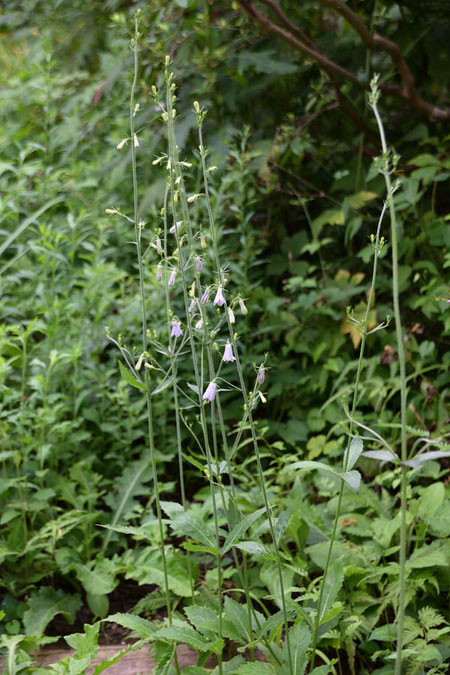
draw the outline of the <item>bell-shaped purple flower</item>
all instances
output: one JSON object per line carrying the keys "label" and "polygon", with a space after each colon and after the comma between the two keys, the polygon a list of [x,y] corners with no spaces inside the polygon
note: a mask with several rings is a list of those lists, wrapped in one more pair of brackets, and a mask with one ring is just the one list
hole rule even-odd
{"label": "bell-shaped purple flower", "polygon": [[197,272],[201,273],[203,265],[201,257],[197,256],[195,260],[196,268]]}
{"label": "bell-shaped purple flower", "polygon": [[201,319],[199,319],[195,325],[195,329],[197,330],[201,330],[203,326],[203,320]]}
{"label": "bell-shaped purple flower", "polygon": [[210,289],[208,288],[207,287],[203,294],[201,299],[201,303],[204,304],[207,302],[210,293]]}
{"label": "bell-shaped purple flower", "polygon": [[259,384],[263,384],[265,380],[265,369],[263,365],[261,364],[259,367],[256,380]]}
{"label": "bell-shaped purple flower", "polygon": [[193,299],[192,299],[189,307],[188,310],[191,315],[195,314],[194,313],[196,302],[195,298]]}
{"label": "bell-shaped purple flower", "polygon": [[168,284],[170,286],[174,286],[176,277],[176,270],[172,270],[172,272],[171,272]]}
{"label": "bell-shaped purple flower", "polygon": [[176,338],[182,336],[183,333],[178,322],[179,321],[172,321],[171,330],[171,337],[175,337]]}
{"label": "bell-shaped purple flower", "polygon": [[156,274],[156,279],[157,281],[161,281],[162,277],[162,267],[161,265],[157,265]]}
{"label": "bell-shaped purple flower", "polygon": [[223,294],[223,291],[221,286],[219,286],[213,303],[216,307],[217,304],[220,307],[227,303]]}
{"label": "bell-shaped purple flower", "polygon": [[205,391],[203,395],[202,400],[205,400],[211,402],[215,399],[217,387],[216,383],[213,381],[211,381]]}
{"label": "bell-shaped purple flower", "polygon": [[225,347],[223,356],[222,360],[225,362],[233,362],[236,360],[233,354],[232,346],[228,341]]}

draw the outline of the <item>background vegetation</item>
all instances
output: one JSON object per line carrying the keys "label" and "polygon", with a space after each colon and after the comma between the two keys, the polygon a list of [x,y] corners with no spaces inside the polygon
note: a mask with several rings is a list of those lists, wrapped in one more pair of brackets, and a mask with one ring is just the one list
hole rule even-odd
{"label": "background vegetation", "polygon": [[[390,145],[400,157],[395,174],[402,184],[395,197],[399,228],[400,286],[407,366],[409,451],[445,450],[450,427],[448,370],[450,359],[448,180],[450,173],[448,122],[449,2],[348,1],[347,5],[364,25],[400,49],[405,61],[364,41],[335,2],[202,2],[191,0],[139,2],[27,1],[5,3],[1,12],[1,244],[0,406],[2,621],[4,654],[13,650],[19,669],[31,669],[29,653],[37,646],[123,608],[153,619],[164,605],[160,552],[157,545],[151,468],[148,463],[145,399],[119,375],[117,351],[104,330],[134,346],[140,335],[139,290],[133,232],[128,223],[104,212],[111,207],[132,215],[131,147],[116,148],[129,135],[128,104],[133,57],[129,47],[134,10],[142,8],[140,69],[137,88],[139,216],[147,223],[143,238],[149,243],[160,224],[166,177],[152,161],[166,151],[166,130],[151,90],[163,87],[164,58],[170,54],[177,84],[177,142],[182,157],[193,164],[186,173],[191,193],[202,190],[194,100],[208,110],[203,134],[216,170],[210,182],[213,206],[220,237],[220,252],[249,312],[237,321],[245,376],[252,387],[257,366],[267,357],[266,403],[258,405],[255,421],[272,502],[282,510],[290,507],[282,549],[290,566],[284,572],[290,599],[308,603],[325,564],[326,545],[335,512],[339,480],[330,474],[293,472],[285,468],[298,459],[338,462],[347,440],[343,403],[352,395],[361,335],[346,317],[346,306],[362,318],[370,285],[372,250],[369,238],[376,228],[386,188],[372,161],[380,152],[375,122],[367,104],[367,85],[375,71],[382,75],[381,109]],[[398,467],[361,456],[362,485],[358,494],[345,493],[337,547],[345,565],[343,585],[319,642],[330,672],[391,673],[392,625],[398,593]],[[445,672],[449,650],[445,620],[449,551],[448,459],[438,458],[413,469],[409,484],[407,622],[408,673]],[[357,419],[399,445],[399,373],[394,330],[390,327],[370,335],[364,360]],[[163,500],[178,501],[175,422],[167,389],[155,401],[158,472]],[[264,505],[251,448],[244,437],[235,468],[241,506],[248,514]],[[186,498],[206,521],[210,512],[206,478],[197,470],[198,451],[187,429],[183,429],[183,452],[195,461],[185,465]],[[369,329],[392,316],[391,265],[388,245],[380,257],[376,294]],[[250,568],[252,592],[271,611],[278,611],[273,559]],[[188,561],[173,535],[169,554],[170,590],[174,598],[190,598]],[[144,270],[152,330],[164,331],[159,318],[164,307],[151,262]],[[232,435],[242,414],[240,399],[232,390],[223,395],[225,421]],[[205,556],[195,553],[198,584],[209,594],[218,581]],[[97,525],[145,526],[151,540],[102,528]],[[412,90],[402,78],[406,61],[416,82]],[[201,203],[194,214],[200,226],[207,218]],[[239,584],[230,565],[227,584]],[[315,53],[303,52],[292,38]]]}

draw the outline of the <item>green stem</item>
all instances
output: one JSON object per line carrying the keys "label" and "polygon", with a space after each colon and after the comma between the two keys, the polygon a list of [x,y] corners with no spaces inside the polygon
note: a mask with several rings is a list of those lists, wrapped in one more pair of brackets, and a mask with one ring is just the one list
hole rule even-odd
{"label": "green stem", "polygon": [[[227,324],[235,358],[237,371],[244,403],[244,408],[248,415],[249,423],[253,446],[257,463],[258,473],[271,536],[277,559],[277,569],[279,581],[282,607],[284,618],[286,642],[290,675],[294,674],[290,646],[286,602],[279,551],[270,505],[267,493],[255,427],[242,369],[236,343],[235,336],[228,312],[226,312]],[[198,118],[199,142],[199,148],[202,164],[206,202],[211,234],[216,272],[220,281],[221,275],[221,269],[214,220],[211,206],[207,176],[206,157],[203,141],[201,118],[199,114]]]}
{"label": "green stem", "polygon": [[[142,226],[138,221],[138,189],[137,180],[134,118],[135,110],[134,99],[137,82],[139,62],[138,64],[139,16],[136,12],[135,19],[135,29],[133,46],[134,58],[134,73],[130,96],[130,107],[129,111],[131,146],[131,156],[133,191],[133,215],[135,230],[139,275],[139,284],[141,300],[142,350],[146,351],[147,339],[144,279],[141,238],[142,238]],[[156,461],[156,454],[153,429],[153,411],[148,370],[145,368],[144,379],[147,391],[146,396],[150,458],[151,463],[159,534],[163,568],[164,582],[164,587],[169,625],[173,624],[169,590],[167,561],[165,551],[164,532],[159,494],[158,477]],[[175,664],[176,672],[180,673],[177,658],[175,653]]]}
{"label": "green stem", "polygon": [[[223,605],[222,594],[222,563],[220,549],[220,541],[217,506],[213,477],[213,460],[210,447],[205,409],[202,399],[202,386],[203,378],[199,373],[198,359],[191,319],[189,313],[189,298],[185,274],[186,266],[177,226],[175,228],[175,234],[177,246],[179,253],[179,266],[183,292],[187,330],[188,330],[195,379],[198,392],[198,401],[200,416],[200,423],[202,430],[209,478],[217,552],[216,556],[218,580],[218,638],[222,640]],[[170,170],[171,205],[174,225],[177,221],[177,210],[174,193],[176,189],[175,181],[179,174],[178,161],[178,155],[173,124],[173,111],[171,85],[172,78],[166,70],[167,96],[166,101],[167,105]],[[187,227],[189,227],[188,218],[184,215],[187,208],[185,201],[185,194],[183,194],[182,206],[183,214]],[[220,651],[218,658],[219,675],[223,673],[222,661],[224,660]]]}
{"label": "green stem", "polygon": [[[387,207],[385,202],[378,223],[376,235],[373,242],[374,248],[374,257],[371,284],[364,317],[362,324],[363,329],[354,388],[351,411],[349,432],[346,450],[344,456],[343,471],[347,470],[349,451],[354,425],[353,421],[357,406],[361,374],[367,336],[367,330],[370,310],[373,299],[377,273],[378,259],[380,251],[380,234],[381,226]],[[315,661],[319,627],[324,587],[327,576],[337,532],[338,523],[340,516],[344,487],[344,483],[342,480],[339,492],[338,500],[332,532],[330,539],[323,577],[321,582],[317,607],[314,623],[312,642],[311,661],[310,671],[313,670]]]}
{"label": "green stem", "polygon": [[405,357],[401,319],[399,295],[398,250],[396,215],[393,196],[394,192],[390,176],[389,156],[383,124],[377,108],[378,91],[375,83],[372,90],[372,107],[378,126],[383,151],[382,164],[382,172],[385,178],[391,225],[392,269],[393,300],[400,379],[401,419],[401,485],[400,489],[401,505],[400,543],[399,560],[399,595],[397,615],[397,643],[396,652],[395,675],[400,675],[402,668],[402,653],[404,637],[404,616],[406,591],[405,582],[405,573],[407,538],[406,518],[407,498],[407,468],[405,464],[407,457],[407,437],[406,433],[407,413],[407,397]]}

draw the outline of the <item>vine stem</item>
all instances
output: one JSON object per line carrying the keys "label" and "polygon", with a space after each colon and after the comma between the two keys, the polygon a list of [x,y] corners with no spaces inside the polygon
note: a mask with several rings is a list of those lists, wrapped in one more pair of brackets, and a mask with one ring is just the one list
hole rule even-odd
{"label": "vine stem", "polygon": [[401,500],[400,509],[401,515],[400,534],[399,569],[399,594],[397,614],[397,637],[395,671],[395,675],[400,675],[402,668],[402,653],[403,645],[405,598],[406,593],[405,582],[405,574],[407,535],[406,519],[407,497],[407,467],[405,463],[407,459],[407,394],[405,356],[399,297],[398,248],[396,215],[393,195],[394,191],[390,176],[390,169],[389,156],[383,123],[377,107],[379,92],[377,85],[377,78],[374,78],[371,85],[372,89],[371,104],[378,126],[383,151],[382,164],[382,172],[385,179],[390,216],[391,226],[393,302],[400,377],[401,423],[401,477],[400,494]]}
{"label": "vine stem", "polygon": [[[366,309],[362,323],[362,336],[359,355],[352,402],[349,433],[346,450],[344,455],[343,470],[347,471],[350,444],[352,439],[354,425],[353,421],[357,406],[364,353],[366,344],[369,315],[374,295],[376,280],[378,263],[378,259],[380,252],[380,235],[381,225],[387,208],[387,204],[385,201],[378,222],[376,235],[373,241],[374,251],[374,257],[371,284],[367,301]],[[337,506],[323,575],[320,587],[317,607],[313,630],[310,671],[313,670],[315,661],[319,628],[320,624],[320,615],[325,584],[328,573],[332,552],[336,537],[337,529],[341,511],[344,487],[343,480],[340,487]]]}

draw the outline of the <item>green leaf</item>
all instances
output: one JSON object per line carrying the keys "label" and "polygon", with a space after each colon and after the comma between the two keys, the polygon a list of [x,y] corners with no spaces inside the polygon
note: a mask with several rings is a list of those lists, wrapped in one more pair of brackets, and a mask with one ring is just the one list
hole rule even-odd
{"label": "green leaf", "polygon": [[329,568],[325,579],[323,592],[319,614],[319,625],[321,624],[324,618],[333,604],[342,586],[344,577],[343,572],[343,563],[341,559],[337,559]]}
{"label": "green leaf", "polygon": [[423,546],[416,551],[415,551],[407,561],[406,565],[412,568],[423,568],[437,566],[448,566],[448,559],[444,552],[439,550],[433,549],[429,546]]}
{"label": "green leaf", "polygon": [[246,607],[230,598],[226,596],[224,606],[224,617],[232,623],[239,636],[244,644],[250,642],[252,638],[251,632],[249,629],[249,622],[248,613]]}
{"label": "green leaf", "polygon": [[355,492],[359,491],[361,480],[361,474],[357,470],[354,470],[341,473],[340,476],[343,481],[348,484],[351,489]]}
{"label": "green leaf", "polygon": [[[267,618],[261,626],[258,633],[258,639],[261,639],[265,634],[270,633],[284,623],[284,612],[285,611],[281,610]],[[292,609],[288,609],[287,612],[288,619],[292,619],[296,616],[296,612]]]}
{"label": "green leaf", "polygon": [[230,550],[237,543],[241,537],[249,528],[262,514],[266,512],[265,506],[256,511],[244,517],[242,521],[237,524],[228,535],[223,545],[222,554],[224,554]]}
{"label": "green leaf", "polygon": [[444,501],[445,497],[445,485],[440,481],[439,483],[434,483],[423,489],[420,496],[418,511],[418,515],[423,519],[428,520],[439,508]]}
{"label": "green leaf", "polygon": [[43,634],[46,627],[57,614],[64,614],[69,622],[73,623],[76,613],[82,604],[79,594],[71,595],[65,593],[61,590],[54,590],[53,588],[45,586],[40,588],[36,593],[34,593],[29,601],[29,608],[25,613],[23,617],[26,635],[31,636],[39,636]]}
{"label": "green leaf", "polygon": [[147,392],[147,387],[132,374],[128,367],[124,366],[122,362],[119,359],[119,369],[122,377],[127,383],[136,388]]}
{"label": "green leaf", "polygon": [[195,540],[200,542],[206,546],[212,548],[217,552],[217,544],[215,534],[203,520],[204,519],[189,513],[183,512],[176,515],[171,522],[172,528],[176,531]]}
{"label": "green leaf", "polygon": [[107,594],[101,594],[87,593],[86,596],[87,603],[94,617],[105,618],[108,613],[109,609],[109,600]]}
{"label": "green leaf", "polygon": [[267,547],[260,543],[252,541],[245,541],[238,544],[234,545],[241,550],[245,551],[251,554],[263,555],[270,553],[269,549]]}
{"label": "green leaf", "polygon": [[362,452],[363,452],[363,442],[359,436],[355,436],[352,440],[348,451],[348,455],[344,461],[344,467],[346,467],[346,470],[349,471],[353,468]]}
{"label": "green leaf", "polygon": [[369,640],[377,640],[391,642],[395,642],[397,632],[397,628],[395,624],[386,624],[379,627],[375,628],[369,636]]}
{"label": "green leaf", "polygon": [[256,663],[247,663],[242,665],[237,669],[236,673],[240,675],[277,675],[277,671],[275,669],[271,664],[263,662],[258,662]]}
{"label": "green leaf", "polygon": [[106,595],[112,592],[118,584],[118,580],[116,580],[117,565],[109,559],[104,558],[98,560],[91,569],[86,565],[76,565],[75,568],[77,577],[81,582],[86,592],[91,594],[102,595]]}
{"label": "green leaf", "polygon": [[13,242],[26,228],[32,224],[34,224],[41,215],[50,208],[60,202],[64,200],[61,196],[48,202],[44,205],[37,211],[33,214],[25,219],[21,225],[0,245],[0,257],[4,252]]}
{"label": "green leaf", "polygon": [[[130,564],[126,573],[126,579],[131,578],[136,580],[141,584],[155,584],[164,589],[165,579],[161,551],[148,548],[140,553],[134,564]],[[178,596],[187,597],[191,595],[191,591],[189,573],[186,559],[181,552],[172,550],[166,553],[166,559],[169,589]],[[196,569],[192,561],[191,564],[192,572],[195,574]]]}
{"label": "green leaf", "polygon": [[[116,489],[115,493],[112,492],[104,499],[113,512],[113,517],[110,524],[113,529],[121,519],[130,519],[135,516],[135,509],[138,505],[135,499],[136,496],[148,494],[148,488],[144,486],[143,481],[149,481],[152,475],[152,473],[149,461],[147,459],[134,462],[128,464],[125,470],[115,484]],[[103,554],[110,542],[111,532],[107,532],[101,551]]]}
{"label": "green leaf", "polygon": [[184,609],[186,615],[189,620],[198,631],[212,639],[214,635],[218,633],[219,626],[218,625],[218,616],[216,611],[207,606],[193,605]]}
{"label": "green leaf", "polygon": [[287,645],[287,641],[284,642],[283,653],[284,661],[283,666],[279,669],[279,675],[288,675],[292,672],[293,675],[303,675],[308,661],[307,654],[307,650],[311,640],[311,634],[308,628],[305,624],[295,623],[289,630],[290,654],[291,658],[292,670],[290,669]]}
{"label": "green leaf", "polygon": [[75,650],[75,656],[79,659],[86,657],[93,660],[97,657],[99,628],[100,628],[100,622],[96,622],[94,625],[84,624],[84,633],[77,633],[69,635],[64,638],[68,645]]}
{"label": "green leaf", "polygon": [[117,624],[133,631],[141,638],[148,638],[154,636],[157,631],[155,624],[141,617],[135,615],[124,613],[116,613],[109,616],[103,621],[113,622]]}
{"label": "green leaf", "polygon": [[339,209],[329,209],[326,210],[316,218],[313,220],[312,227],[315,239],[319,236],[324,225],[345,225],[345,214],[343,210]]}
{"label": "green leaf", "polygon": [[329,466],[321,462],[313,461],[299,461],[287,466],[285,469],[291,471],[299,469],[307,469],[323,471],[334,474],[335,475],[339,475],[336,470]]}
{"label": "green leaf", "polygon": [[205,652],[210,650],[211,643],[208,641],[184,621],[184,625],[174,625],[170,627],[166,627],[158,631],[157,637],[166,639],[180,643],[185,643],[192,648],[199,651]]}

